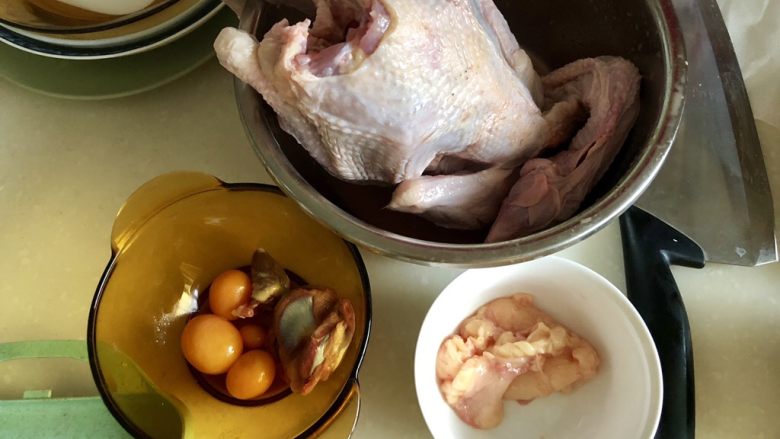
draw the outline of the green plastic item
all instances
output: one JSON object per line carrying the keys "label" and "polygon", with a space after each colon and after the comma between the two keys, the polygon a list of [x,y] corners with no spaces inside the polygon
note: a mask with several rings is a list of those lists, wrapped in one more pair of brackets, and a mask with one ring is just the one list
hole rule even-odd
{"label": "green plastic item", "polygon": [[[117,422],[109,412],[100,397],[51,398],[51,390],[27,390],[22,400],[0,400],[0,438],[28,439],[61,438],[65,439],[100,438],[112,439],[117,438],[125,439],[131,437]],[[56,341],[37,341],[15,342],[0,344],[0,362],[21,359],[54,358],[71,358],[87,362],[87,347],[85,341],[69,340]]]}

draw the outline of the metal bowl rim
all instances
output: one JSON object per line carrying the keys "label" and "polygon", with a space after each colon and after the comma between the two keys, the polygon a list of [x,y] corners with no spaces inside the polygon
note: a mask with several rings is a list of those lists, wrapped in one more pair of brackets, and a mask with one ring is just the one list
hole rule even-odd
{"label": "metal bowl rim", "polygon": [[[298,203],[304,211],[346,239],[372,251],[406,261],[421,264],[476,268],[511,264],[538,258],[559,251],[585,239],[603,228],[631,206],[645,191],[659,171],[670,149],[679,126],[684,106],[687,63],[682,34],[671,0],[647,0],[662,42],[662,57],[667,73],[663,87],[663,101],[657,123],[636,161],[615,187],[593,204],[565,222],[525,237],[496,243],[456,244],[420,240],[380,229],[353,216],[332,203],[307,182],[290,163],[266,126],[256,126],[253,117],[259,113],[260,100],[252,87],[234,78],[235,94],[243,125],[252,146],[268,172],[283,192]],[[241,17],[240,29],[254,35],[262,9],[261,2],[248,2]]]}

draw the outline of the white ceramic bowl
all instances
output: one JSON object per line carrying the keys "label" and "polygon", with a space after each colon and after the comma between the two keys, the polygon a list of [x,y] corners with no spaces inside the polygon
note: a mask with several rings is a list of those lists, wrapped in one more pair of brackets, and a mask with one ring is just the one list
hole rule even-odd
{"label": "white ceramic bowl", "polygon": [[[416,347],[415,364],[415,381],[418,401],[429,429],[435,438],[445,439],[476,438],[585,438],[614,439],[652,438],[657,427],[662,405],[662,379],[658,355],[651,337],[642,319],[622,293],[606,279],[585,267],[557,256],[516,265],[466,271],[445,288],[431,307],[423,323]],[[472,314],[481,306],[493,299],[524,291],[534,296],[536,306],[545,311],[560,323],[589,340],[598,351],[601,361],[599,371],[594,378],[568,395],[554,394],[523,406],[512,401],[505,402],[503,423],[491,430],[478,430],[461,421],[444,400],[439,390],[435,374],[435,364],[438,349],[444,338],[453,333],[461,321]]]}
{"label": "white ceramic bowl", "polygon": [[172,6],[141,20],[106,30],[70,35],[49,34],[30,31],[5,24],[0,24],[0,43],[4,43],[27,52],[52,58],[83,61],[116,58],[142,53],[176,41],[194,31],[216,15],[225,5],[218,0],[188,0],[177,2]]}

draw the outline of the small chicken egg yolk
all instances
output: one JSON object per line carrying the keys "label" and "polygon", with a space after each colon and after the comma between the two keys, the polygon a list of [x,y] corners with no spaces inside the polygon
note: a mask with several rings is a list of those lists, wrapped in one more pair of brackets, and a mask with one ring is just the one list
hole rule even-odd
{"label": "small chicken egg yolk", "polygon": [[276,366],[272,356],[265,351],[259,350],[252,350],[243,354],[228,371],[226,379],[226,386],[229,394],[238,399],[250,399],[261,395],[269,389],[274,380],[276,372]]}
{"label": "small chicken egg yolk", "polygon": [[234,325],[221,317],[211,314],[204,314],[194,318],[187,323],[182,333],[181,340],[181,347],[184,356],[191,365],[199,371],[206,374],[220,374],[226,372],[236,361],[240,356],[243,350],[242,336]]}
{"label": "small chicken egg yolk", "polygon": [[233,320],[238,318],[231,313],[241,305],[247,303],[251,294],[252,288],[252,284],[248,275],[239,270],[229,270],[222,273],[213,280],[209,290],[209,307],[214,314],[229,320]]}
{"label": "small chicken egg yolk", "polygon": [[267,337],[266,331],[261,326],[250,324],[248,324],[241,327],[239,330],[242,337],[243,344],[245,349],[257,349],[263,346]]}

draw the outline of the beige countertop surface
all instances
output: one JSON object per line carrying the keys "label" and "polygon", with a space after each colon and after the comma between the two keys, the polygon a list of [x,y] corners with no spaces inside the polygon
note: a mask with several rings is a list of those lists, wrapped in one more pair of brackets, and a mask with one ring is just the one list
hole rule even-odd
{"label": "beige countertop surface", "polygon": [[[84,339],[90,300],[110,254],[109,236],[115,214],[127,196],[142,183],[162,173],[177,170],[198,170],[231,182],[271,182],[244,135],[233,98],[232,79],[213,60],[174,83],[140,95],[105,101],[76,101],[45,97],[0,79],[0,333],[0,342],[45,339]],[[698,438],[780,438],[780,430],[780,278],[780,263],[750,269],[712,264],[701,270],[678,268],[673,269],[689,313],[694,343]],[[430,438],[417,404],[413,378],[413,358],[417,333],[427,310],[439,291],[461,271],[426,267],[400,262],[363,252],[374,292],[374,319],[370,343],[360,375],[363,403],[355,438]],[[44,365],[19,362],[0,364],[0,399],[18,399],[25,388],[53,388],[55,396],[90,395],[96,392],[87,368],[79,364]],[[560,254],[592,268],[625,291],[618,225],[616,221],[601,232]],[[764,124],[759,127],[774,193],[780,195],[780,135]]]}

